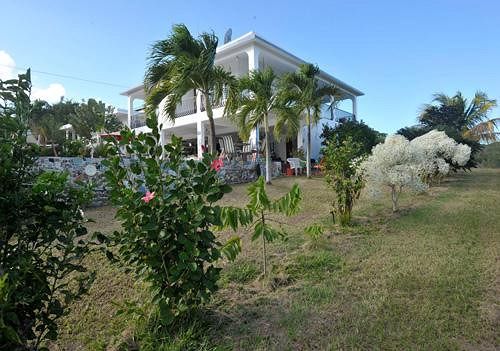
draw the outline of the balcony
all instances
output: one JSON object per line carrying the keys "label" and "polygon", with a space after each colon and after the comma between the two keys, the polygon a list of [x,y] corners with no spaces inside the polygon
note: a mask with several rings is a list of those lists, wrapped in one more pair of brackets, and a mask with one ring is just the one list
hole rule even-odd
{"label": "balcony", "polygon": [[192,95],[194,96],[183,97],[181,102],[177,105],[175,114],[175,118],[177,118],[185,116],[196,113],[197,109],[196,98],[196,96]]}
{"label": "balcony", "polygon": [[[219,102],[215,103],[215,100],[212,96],[210,99],[212,108],[217,108],[224,107],[227,99],[228,92],[228,88],[226,87],[224,87],[222,97]],[[202,112],[206,110],[206,107],[205,98],[202,94],[201,101],[201,110]]]}
{"label": "balcony", "polygon": [[330,106],[325,104],[322,108],[321,113],[321,118],[328,119],[340,123],[344,121],[351,120],[354,118],[354,115],[351,113],[335,107],[332,110]]}
{"label": "balcony", "polygon": [[142,127],[146,125],[145,116],[143,115],[139,115],[132,117],[132,119],[130,129],[138,128]]}
{"label": "balcony", "polygon": [[341,122],[352,120],[354,119],[354,115],[352,113],[342,110],[343,109],[334,108],[333,113],[333,115],[338,123],[343,123]]}

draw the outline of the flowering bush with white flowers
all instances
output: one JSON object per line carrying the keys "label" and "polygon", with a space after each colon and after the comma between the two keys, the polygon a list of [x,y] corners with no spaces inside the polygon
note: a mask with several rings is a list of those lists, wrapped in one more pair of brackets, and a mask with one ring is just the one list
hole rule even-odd
{"label": "flowering bush with white flowers", "polygon": [[393,211],[397,210],[399,194],[405,188],[415,192],[425,191],[430,183],[434,180],[438,180],[447,175],[451,167],[464,166],[470,158],[471,150],[469,146],[457,143],[443,132],[434,130],[411,141],[400,135],[389,135],[384,142],[375,146],[367,160],[363,162],[361,168],[365,174],[369,191],[373,194],[381,191],[384,187],[388,187],[391,191]]}
{"label": "flowering bush with white flowers", "polygon": [[466,145],[457,143],[455,140],[449,137],[442,131],[433,130],[425,134],[412,140],[410,146],[417,159],[419,164],[419,172],[423,180],[429,184],[433,181],[440,180],[449,173],[451,167],[464,166],[469,160],[471,153],[471,148]]}
{"label": "flowering bush with white flowers", "polygon": [[379,192],[385,187],[390,188],[393,208],[396,212],[399,195],[404,187],[417,192],[426,190],[427,186],[422,180],[419,174],[420,164],[418,155],[414,151],[409,142],[406,138],[400,135],[388,135],[384,143],[377,144],[372,150],[372,154],[362,163],[361,168],[365,175],[367,182],[368,189],[373,195]]}

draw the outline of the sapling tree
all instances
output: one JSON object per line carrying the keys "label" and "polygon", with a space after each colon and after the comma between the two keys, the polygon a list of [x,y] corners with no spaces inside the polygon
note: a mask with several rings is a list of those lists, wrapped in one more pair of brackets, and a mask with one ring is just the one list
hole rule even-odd
{"label": "sapling tree", "polygon": [[350,224],[352,215],[352,209],[355,201],[359,198],[361,191],[365,185],[363,173],[359,166],[364,159],[360,156],[363,152],[361,144],[353,141],[351,137],[347,137],[340,145],[330,141],[322,151],[324,156],[323,161],[326,181],[335,194],[332,204],[332,212],[333,221],[337,220],[342,226]]}
{"label": "sapling tree", "polygon": [[262,239],[263,274],[267,275],[267,251],[266,244],[280,238],[285,238],[285,234],[283,230],[274,228],[270,223],[277,222],[272,216],[272,214],[281,214],[287,216],[292,216],[300,210],[301,192],[299,187],[296,183],[289,192],[277,200],[271,200],[266,192],[265,185],[265,179],[261,176],[258,180],[249,186],[247,191],[249,200],[247,206],[243,208],[226,207],[223,211],[223,226],[236,229],[238,223],[247,227],[253,232],[251,237],[252,241]]}

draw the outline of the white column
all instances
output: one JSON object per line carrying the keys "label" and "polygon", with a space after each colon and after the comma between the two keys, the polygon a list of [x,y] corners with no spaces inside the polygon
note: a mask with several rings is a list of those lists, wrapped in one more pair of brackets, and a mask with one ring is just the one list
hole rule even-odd
{"label": "white column", "polygon": [[128,108],[127,123],[129,128],[131,128],[132,120],[133,112],[134,114],[133,107],[133,103],[134,99],[130,96],[128,98]]}
{"label": "white column", "polygon": [[195,113],[201,113],[202,96],[201,91],[197,90],[196,93],[196,109]]}
{"label": "white column", "polygon": [[297,149],[302,148],[304,152],[306,151],[304,147],[303,132],[304,127],[304,123],[302,122],[301,122],[298,130],[297,137]]}
{"label": "white column", "polygon": [[[251,48],[247,50],[248,60],[248,66],[249,72],[255,70],[259,70],[259,49],[254,46],[251,47]],[[259,153],[259,128],[257,127],[252,130],[248,141],[252,148],[253,149],[257,150],[257,157]]]}
{"label": "white column", "polygon": [[205,145],[205,124],[200,120],[202,119],[198,118],[197,123],[197,144],[198,158],[201,159],[203,155],[203,150],[202,146]]}
{"label": "white column", "polygon": [[354,116],[355,121],[356,120],[358,116],[357,115],[357,98],[355,95],[352,99],[352,112]]}
{"label": "white column", "polygon": [[164,129],[159,131],[160,135],[160,145],[163,146],[166,144],[166,137]]}
{"label": "white column", "polygon": [[260,52],[258,48],[254,46],[253,46],[247,50],[248,59],[249,67],[249,71],[256,70],[260,69],[259,68],[259,56]]}
{"label": "white column", "polygon": [[250,133],[250,137],[248,142],[249,142],[252,148],[258,150],[259,146],[259,128],[254,128]]}

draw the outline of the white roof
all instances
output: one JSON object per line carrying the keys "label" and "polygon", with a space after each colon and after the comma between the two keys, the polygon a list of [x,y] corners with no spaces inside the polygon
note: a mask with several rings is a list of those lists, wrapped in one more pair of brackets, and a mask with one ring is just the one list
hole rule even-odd
{"label": "white roof", "polygon": [[69,130],[73,129],[73,126],[70,124],[66,124],[62,126],[58,129],[61,130]]}
{"label": "white roof", "polygon": [[[252,31],[225,44],[218,47],[217,50],[217,59],[230,55],[239,51],[242,47],[249,46],[249,44],[254,44],[264,49],[265,49],[297,66],[307,62],[272,43],[264,39],[256,33]],[[359,90],[336,78],[322,70],[320,70],[319,77],[331,82],[341,88],[351,93],[356,96],[361,96],[365,94]],[[144,90],[144,86],[140,84],[120,94],[124,96],[129,96]]]}

